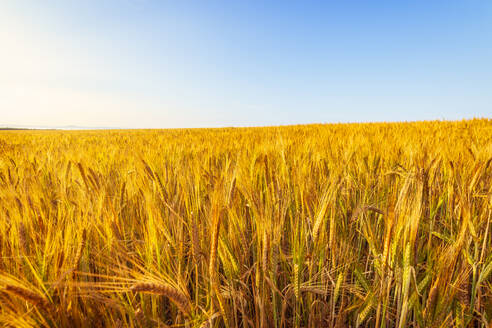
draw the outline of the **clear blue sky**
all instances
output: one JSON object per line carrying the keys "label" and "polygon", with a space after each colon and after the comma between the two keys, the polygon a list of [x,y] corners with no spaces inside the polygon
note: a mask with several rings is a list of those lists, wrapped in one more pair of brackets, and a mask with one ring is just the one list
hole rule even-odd
{"label": "clear blue sky", "polygon": [[492,0],[437,1],[160,1],[132,0],[54,1],[2,0],[0,6],[0,124],[57,126],[62,125],[125,127],[189,127],[270,125],[327,122],[388,121],[492,117]]}

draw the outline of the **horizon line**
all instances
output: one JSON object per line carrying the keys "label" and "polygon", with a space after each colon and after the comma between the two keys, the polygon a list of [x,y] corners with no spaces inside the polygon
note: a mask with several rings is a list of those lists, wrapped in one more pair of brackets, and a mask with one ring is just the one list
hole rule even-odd
{"label": "horizon line", "polygon": [[267,124],[263,125],[232,125],[210,126],[178,127],[125,127],[95,126],[62,125],[49,126],[47,125],[33,125],[11,124],[0,124],[0,130],[51,130],[68,131],[72,130],[76,131],[105,130],[171,130],[194,129],[215,129],[238,128],[253,128],[276,127],[302,126],[317,125],[370,124],[398,124],[407,123],[430,122],[457,122],[479,120],[491,121],[492,117],[470,117],[472,118],[452,119],[435,119],[411,120],[365,121],[349,121],[327,122],[292,123],[271,125]]}

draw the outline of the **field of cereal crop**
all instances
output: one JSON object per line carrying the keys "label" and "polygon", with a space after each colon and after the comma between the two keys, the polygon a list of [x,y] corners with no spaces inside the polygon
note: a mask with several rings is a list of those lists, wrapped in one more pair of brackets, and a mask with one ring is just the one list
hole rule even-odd
{"label": "field of cereal crop", "polygon": [[0,327],[439,327],[487,327],[492,319],[492,120],[484,119],[451,122],[439,121],[403,123],[344,124],[249,128],[154,130],[56,131],[0,131]]}

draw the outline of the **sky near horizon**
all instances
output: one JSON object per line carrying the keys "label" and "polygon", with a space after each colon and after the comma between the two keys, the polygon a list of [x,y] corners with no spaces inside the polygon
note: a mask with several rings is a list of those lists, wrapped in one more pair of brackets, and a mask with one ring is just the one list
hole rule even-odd
{"label": "sky near horizon", "polygon": [[205,1],[95,0],[81,1],[59,0],[1,0],[0,5],[0,125],[45,126],[75,125],[96,127],[151,128],[243,126],[339,122],[392,121],[492,117],[492,0],[452,1]]}

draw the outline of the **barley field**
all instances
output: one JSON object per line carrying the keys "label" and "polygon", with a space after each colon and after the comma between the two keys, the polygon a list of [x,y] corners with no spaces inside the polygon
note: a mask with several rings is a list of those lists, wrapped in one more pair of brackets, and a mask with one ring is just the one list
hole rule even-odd
{"label": "barley field", "polygon": [[407,123],[340,124],[254,128],[75,131],[0,131],[0,327],[422,327],[492,327],[492,119],[479,119],[453,122],[436,121]]}

